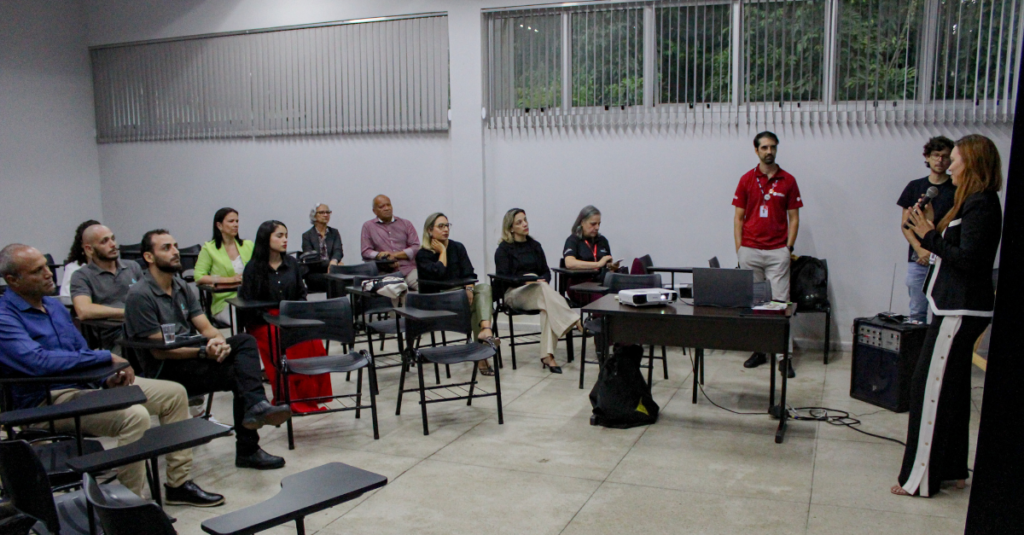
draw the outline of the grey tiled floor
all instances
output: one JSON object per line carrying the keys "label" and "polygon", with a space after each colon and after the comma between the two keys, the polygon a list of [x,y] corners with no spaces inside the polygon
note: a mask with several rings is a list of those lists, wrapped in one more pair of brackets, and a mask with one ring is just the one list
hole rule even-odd
{"label": "grey tiled floor", "polygon": [[[933,499],[893,497],[887,489],[895,482],[903,451],[901,446],[821,422],[791,422],[784,444],[773,444],[775,422],[766,415],[735,415],[715,407],[704,398],[692,405],[689,357],[670,349],[670,380],[655,377],[654,396],[663,409],[657,424],[623,431],[590,426],[588,393],[596,376],[596,366],[588,367],[586,390],[578,389],[578,363],[563,365],[564,376],[551,375],[536,363],[536,345],[519,350],[519,370],[512,371],[507,350],[502,379],[505,424],[498,426],[494,398],[478,399],[471,408],[459,403],[430,405],[430,436],[423,436],[416,396],[406,396],[400,417],[395,415],[398,369],[381,370],[379,408],[381,440],[373,441],[369,414],[357,421],[351,412],[295,419],[296,450],[288,452],[284,428],[261,430],[263,448],[288,459],[286,469],[264,472],[235,469],[233,439],[223,439],[196,449],[194,477],[203,487],[227,495],[227,505],[211,509],[168,507],[180,534],[201,533],[200,521],[273,497],[283,476],[336,460],[388,476],[388,486],[306,519],[307,534],[475,533],[494,534],[690,533],[925,534],[962,532],[970,490],[946,489]],[[797,351],[798,378],[790,382],[791,406],[825,406],[861,415],[864,430],[903,440],[908,418],[849,398],[850,355],[832,353],[832,363],[824,367],[820,351]],[[714,351],[707,355],[705,392],[717,403],[741,412],[762,412],[767,408],[768,368],[742,369],[745,354]],[[214,417],[230,421],[230,393],[215,397]],[[982,389],[975,389],[971,444],[972,462]],[[340,376],[334,379],[336,393],[353,386]],[[295,533],[293,524],[268,533]],[[983,373],[975,369],[974,385],[982,386]],[[452,370],[454,375],[469,376],[467,366]]]}

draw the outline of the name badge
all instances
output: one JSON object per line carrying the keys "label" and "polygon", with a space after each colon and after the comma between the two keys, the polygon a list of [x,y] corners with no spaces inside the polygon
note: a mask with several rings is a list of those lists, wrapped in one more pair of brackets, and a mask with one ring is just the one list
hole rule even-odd
{"label": "name badge", "polygon": [[768,216],[768,209],[766,205],[761,205],[760,210],[760,217],[763,218],[767,218]]}

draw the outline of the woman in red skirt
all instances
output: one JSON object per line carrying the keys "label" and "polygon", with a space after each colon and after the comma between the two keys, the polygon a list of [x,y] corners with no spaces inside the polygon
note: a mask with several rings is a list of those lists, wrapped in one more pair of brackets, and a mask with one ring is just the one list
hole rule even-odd
{"label": "woman in red skirt", "polygon": [[[298,261],[287,254],[288,229],[281,221],[271,220],[261,224],[257,232],[251,260],[245,267],[240,295],[243,299],[257,301],[305,301],[307,293]],[[247,331],[256,338],[267,377],[272,386],[275,404],[280,399],[278,371],[276,363],[271,360],[270,338],[278,339],[277,328],[266,324],[258,314],[243,323]],[[290,399],[305,399],[326,398],[333,395],[329,374],[311,376],[289,375],[289,387]],[[322,342],[318,340],[312,340],[287,348],[286,357],[291,360],[327,355]],[[293,412],[300,413],[316,412],[326,409],[316,401],[292,401],[291,406]],[[269,312],[276,316],[279,310],[275,308]]]}

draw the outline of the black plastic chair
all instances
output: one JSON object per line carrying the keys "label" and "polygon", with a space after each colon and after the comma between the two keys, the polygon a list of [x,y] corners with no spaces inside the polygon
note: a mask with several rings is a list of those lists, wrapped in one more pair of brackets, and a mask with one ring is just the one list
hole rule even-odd
{"label": "black plastic chair", "polygon": [[[375,440],[379,438],[376,401],[378,391],[375,365],[373,359],[364,351],[353,351],[343,355],[332,355],[292,360],[287,359],[287,349],[301,343],[313,340],[326,340],[338,342],[350,348],[355,342],[355,336],[350,299],[344,297],[311,302],[303,301],[281,301],[278,316],[265,315],[266,321],[278,327],[275,362],[278,369],[279,391],[283,394],[283,402],[289,405],[294,402],[325,402],[355,398],[355,404],[308,414],[321,414],[354,410],[356,419],[360,418],[362,409],[370,409]],[[315,375],[334,373],[348,373],[357,372],[356,393],[339,395],[323,398],[306,398],[292,399],[288,379],[290,375]],[[362,380],[363,368],[367,369],[370,405],[362,404]],[[292,419],[288,419],[287,426],[289,449],[294,449],[294,440]],[[301,325],[302,320],[316,320],[306,325]],[[306,416],[303,412],[293,416]]]}
{"label": "black plastic chair", "polygon": [[640,275],[659,273],[670,273],[670,282],[663,285],[664,288],[671,289],[678,291],[680,298],[692,298],[692,285],[688,283],[675,284],[674,279],[675,273],[681,273],[685,274],[692,273],[692,268],[686,267],[667,267],[655,266],[654,262],[651,256],[648,254],[635,259],[633,268],[629,274]]}
{"label": "black plastic chair", "polygon": [[[622,290],[646,288],[663,288],[661,274],[632,275],[617,273],[606,273],[603,284],[608,290],[608,294],[615,294]],[[589,332],[595,337],[595,353],[598,347],[607,352],[605,341],[597,342],[602,333],[601,319],[591,317],[583,323],[584,327],[582,336],[583,340],[581,352],[580,375],[579,389],[584,389],[585,364],[600,364],[599,360],[586,361],[586,339]],[[661,356],[654,356],[654,346],[650,346],[648,357],[648,385],[653,385],[653,369],[655,360],[661,360],[663,364],[663,373],[665,381],[669,378],[667,366],[667,351],[665,346],[661,346]]]}
{"label": "black plastic chair", "polygon": [[[471,341],[471,315],[468,298],[463,290],[433,294],[408,294],[405,307],[395,308],[396,313],[406,319],[405,331],[408,365],[416,364],[418,379],[418,389],[404,389],[407,367],[403,366],[400,378],[396,415],[400,414],[403,393],[418,391],[419,395],[424,435],[429,435],[427,404],[450,401],[467,400],[467,405],[471,405],[474,398],[496,396],[499,424],[503,424],[500,377],[496,348],[489,343],[484,344]],[[473,370],[470,381],[444,384],[426,387],[424,383],[423,363],[451,365],[471,361]],[[439,331],[448,331],[466,334],[467,344],[414,348],[414,340],[424,334]],[[494,369],[495,391],[481,393],[477,387],[478,361],[494,358]],[[468,386],[468,394],[449,396],[437,393],[443,390],[451,392],[453,388],[460,388]],[[428,391],[437,396],[427,400]]]}
{"label": "black plastic chair", "polygon": [[[21,513],[38,520],[34,528],[37,533],[70,534],[86,534],[90,533],[85,494],[80,490],[55,496],[51,490],[50,483],[42,464],[28,443],[22,440],[0,442],[0,476],[13,506]],[[133,494],[128,489],[117,483],[110,483],[109,488],[118,495]]]}
{"label": "black plastic chair", "polygon": [[714,268],[721,268],[721,266],[717,256],[713,257],[709,260],[709,267]]}
{"label": "black plastic chair", "polygon": [[182,277],[188,282],[194,282],[194,271],[202,246],[200,243],[192,246],[179,249],[180,260],[182,267]]}
{"label": "black plastic chair", "polygon": [[[393,306],[390,299],[382,296],[358,292],[352,294],[353,315],[357,329],[361,330],[372,340],[372,334],[380,334],[381,351],[384,347],[384,343],[388,338],[388,334],[395,338],[398,334],[390,331],[392,322],[386,320],[386,316]],[[380,273],[377,264],[373,262],[365,262],[361,264],[330,266],[328,274],[348,275],[352,277],[350,281],[341,281],[334,279],[328,278],[327,297],[332,298],[349,296],[348,288],[359,289],[363,281],[382,277],[389,274]],[[395,362],[378,367],[383,368],[396,366],[401,363]],[[376,357],[373,353],[371,348],[371,356]],[[371,320],[376,316],[376,321]]]}
{"label": "black plastic chair", "polygon": [[[529,337],[539,337],[541,331],[536,331],[517,334],[514,329],[513,317],[524,315],[539,315],[539,311],[520,310],[510,306],[504,299],[504,295],[507,290],[524,285],[529,280],[535,280],[534,278],[507,276],[495,274],[488,274],[492,288],[494,308],[492,324],[492,330],[495,337],[499,337],[499,323],[497,319],[499,314],[505,314],[508,320],[509,335],[501,340],[507,340],[511,355],[513,370],[517,369],[516,354],[516,346],[540,344],[539,338],[525,341],[517,341],[518,338]],[[574,356],[573,333],[575,329],[570,329],[563,338],[566,342],[567,362],[574,362]],[[499,355],[499,365],[503,365],[500,353]],[[567,302],[571,307],[571,303],[567,298]]]}
{"label": "black plastic chair", "polygon": [[[823,313],[825,316],[823,361],[826,366],[828,363],[830,344],[831,306],[830,299],[823,304],[813,307],[803,307],[799,305],[800,300],[796,300],[798,304],[795,313]],[[828,267],[826,259],[820,259],[824,267],[826,288],[828,283]]]}
{"label": "black plastic chair", "polygon": [[144,531],[147,535],[173,535],[177,533],[167,516],[155,502],[143,499],[123,487],[118,489],[109,485],[99,485],[91,475],[83,473],[82,480],[83,489],[88,503],[93,507],[105,535],[134,535]]}

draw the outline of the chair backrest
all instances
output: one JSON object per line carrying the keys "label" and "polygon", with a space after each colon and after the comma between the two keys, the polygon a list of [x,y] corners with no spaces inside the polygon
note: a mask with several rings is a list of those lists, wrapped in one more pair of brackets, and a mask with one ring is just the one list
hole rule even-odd
{"label": "chair backrest", "polygon": [[94,507],[105,535],[132,535],[143,532],[155,535],[172,535],[177,534],[167,516],[155,502],[139,498],[125,489],[130,495],[118,496],[111,493],[105,488],[97,483],[92,476],[86,473],[83,477],[83,487],[87,500]]}
{"label": "chair backrest", "polygon": [[137,244],[125,245],[119,245],[119,254],[122,259],[127,260],[134,260],[142,258],[141,251],[141,243]]}
{"label": "chair backrest", "polygon": [[42,522],[51,533],[58,533],[60,529],[60,521],[53,497],[49,480],[41,462],[29,444],[22,440],[0,441],[0,479],[15,508],[21,512]]}
{"label": "chair backrest", "polygon": [[616,293],[622,290],[630,289],[649,288],[662,288],[661,274],[632,275],[608,272],[605,277],[602,285],[609,289],[609,293]]}
{"label": "chair backrest", "polygon": [[199,255],[201,251],[202,246],[200,243],[192,246],[179,249],[180,259],[183,271],[190,270],[194,270]]}
{"label": "chair backrest", "polygon": [[635,259],[630,270],[630,274],[637,275],[644,275],[649,273],[648,269],[654,265],[651,256],[648,254]]}
{"label": "chair backrest", "polygon": [[351,345],[355,342],[352,306],[349,297],[341,297],[317,301],[281,301],[279,310],[282,316],[298,319],[315,319],[325,322],[322,326],[303,328],[289,328],[281,331],[281,345],[286,349],[299,343],[311,340],[329,340]]}
{"label": "chair backrest", "polygon": [[[330,266],[329,273],[336,273],[354,275],[356,276],[352,282],[353,286],[357,286],[361,285],[362,281],[380,275],[376,262],[366,262],[361,264]],[[353,311],[354,316],[362,314],[364,310],[373,310],[391,307],[391,300],[382,296],[368,299],[359,299],[359,305],[354,306]],[[340,288],[335,289],[335,284],[341,284],[331,280],[331,287],[332,291],[329,292],[329,297],[336,295],[341,296],[345,295]]]}
{"label": "chair backrest", "polygon": [[406,321],[406,332],[410,340],[421,334],[434,331],[447,331],[467,334],[471,332],[471,313],[467,293],[463,288],[450,291],[431,294],[408,293],[406,297],[406,306],[417,309],[426,310],[440,310],[453,312],[457,315],[429,321]]}
{"label": "chair backrest", "polygon": [[709,266],[712,268],[720,268],[721,266],[717,256],[713,257],[709,260]]}

